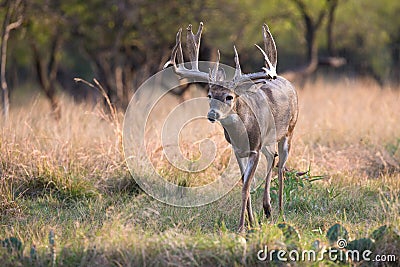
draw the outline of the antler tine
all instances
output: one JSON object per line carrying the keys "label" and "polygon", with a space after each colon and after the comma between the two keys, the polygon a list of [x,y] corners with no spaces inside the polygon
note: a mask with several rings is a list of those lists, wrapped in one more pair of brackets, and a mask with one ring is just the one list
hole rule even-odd
{"label": "antler tine", "polygon": [[[235,60],[236,66],[235,75],[233,81],[236,84],[240,84],[240,83],[248,81],[259,82],[265,81],[266,78],[270,78],[275,79],[277,75],[275,69],[272,67],[272,69],[266,68],[262,68],[264,71],[253,73],[244,74],[238,75],[239,72],[241,72],[240,69],[238,54],[235,48]],[[272,65],[268,58],[268,57],[264,51],[256,44],[256,46],[262,53],[266,62],[267,66],[272,66]],[[239,65],[239,70],[238,68]]]}
{"label": "antler tine", "polygon": [[233,79],[234,81],[240,78],[242,75],[239,59],[238,53],[236,48],[234,44],[234,51],[235,55],[234,57],[235,65],[236,65],[234,77]]}
{"label": "antler tine", "polygon": [[187,28],[187,48],[189,52],[190,59],[192,67],[192,70],[198,70],[198,64],[199,52],[201,37],[202,32],[203,28],[203,22],[200,22],[200,24],[197,32],[195,36],[192,31],[192,27],[191,23]]}
{"label": "antler tine", "polygon": [[181,45],[181,36],[182,28],[180,28],[177,33],[176,36],[176,43],[172,50],[170,60],[165,63],[163,67],[163,69],[167,68],[168,66],[172,64],[173,65],[175,70],[178,68],[176,64],[176,59],[177,53],[179,53],[178,58],[178,63],[180,64],[184,62],[182,50]]}
{"label": "antler tine", "polygon": [[260,51],[263,54],[266,66],[262,68],[262,72],[251,73],[247,74],[241,74],[239,60],[237,51],[234,46],[235,54],[235,60],[236,66],[235,75],[233,81],[235,84],[239,84],[251,80],[254,82],[261,82],[268,78],[271,79],[276,79],[277,77],[276,69],[277,59],[276,45],[267,25],[265,23],[263,26],[263,37],[264,45],[266,52],[261,47],[256,44],[255,45]]}
{"label": "antler tine", "polygon": [[277,51],[275,42],[267,24],[264,23],[263,26],[263,33],[264,47],[269,59],[270,59],[271,62],[273,67],[276,69],[277,63]]}
{"label": "antler tine", "polygon": [[200,40],[202,31],[203,23],[200,23],[199,29],[196,35],[193,34],[191,30],[192,26],[190,24],[188,27],[188,37],[187,39],[188,43],[187,45],[191,59],[192,69],[187,69],[184,65],[184,60],[181,43],[181,38],[182,28],[180,28],[176,36],[176,43],[172,50],[170,60],[165,63],[163,69],[167,68],[169,65],[173,65],[174,72],[182,78],[191,78],[203,80],[208,80],[208,74],[204,72],[199,71],[198,66],[198,59]]}
{"label": "antler tine", "polygon": [[275,43],[271,33],[270,34],[269,27],[264,22],[263,27],[263,38],[265,50],[266,51],[262,50],[257,44],[256,46],[262,53],[264,57],[266,65],[263,69],[270,78],[275,79],[276,79],[277,75],[276,71],[277,59],[277,52]]}
{"label": "antler tine", "polygon": [[254,45],[260,50],[264,57],[264,58],[267,68],[265,67],[262,68],[269,77],[273,79],[276,79],[277,75],[275,67],[274,67],[270,61],[268,56],[264,50],[256,44]]}
{"label": "antler tine", "polygon": [[209,78],[211,81],[216,82],[218,77],[219,66],[220,58],[220,52],[221,51],[217,50],[217,61],[216,61],[213,69],[212,72],[210,68]]}
{"label": "antler tine", "polygon": [[178,58],[178,64],[182,64],[183,69],[184,68],[184,64],[183,66],[184,60],[182,48],[181,41],[181,36],[182,28],[180,28],[177,35],[176,40],[177,45],[178,43],[177,52],[176,52],[178,55],[177,54]]}

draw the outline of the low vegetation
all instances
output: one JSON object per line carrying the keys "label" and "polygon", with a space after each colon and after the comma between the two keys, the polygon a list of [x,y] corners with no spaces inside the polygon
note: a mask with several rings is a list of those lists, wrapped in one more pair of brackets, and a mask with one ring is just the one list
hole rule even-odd
{"label": "low vegetation", "polygon": [[[39,95],[33,105],[25,106],[23,99],[15,100],[21,105],[14,104],[7,124],[2,125],[0,136],[0,261],[3,266],[191,266],[217,266],[266,265],[256,257],[260,250],[298,250],[330,251],[339,247],[338,239],[346,239],[347,249],[372,250],[371,259],[378,255],[394,255],[396,262],[365,262],[361,265],[398,266],[400,258],[400,125],[398,120],[400,112],[400,90],[396,88],[380,88],[369,82],[348,80],[337,82],[318,79],[299,90],[300,115],[285,181],[285,223],[278,219],[276,192],[272,193],[274,212],[272,220],[265,220],[262,211],[263,188],[257,189],[252,195],[258,225],[243,235],[235,234],[241,202],[240,186],[235,187],[230,193],[212,204],[194,208],[172,207],[153,199],[139,189],[125,164],[120,141],[120,125],[123,118],[122,113],[112,119],[99,108],[73,102],[65,96],[60,102],[64,112],[60,121],[52,120],[46,101]],[[150,143],[148,149],[161,170],[168,172],[167,179],[190,186],[199,185],[208,180],[195,181],[196,176],[188,176],[184,182],[164,163],[156,143]],[[299,262],[289,261],[289,265],[332,266],[353,264],[350,260],[331,259],[327,255],[320,261]],[[199,156],[189,142],[181,145],[189,158]],[[216,131],[219,148],[226,149],[226,144]],[[271,259],[276,265],[286,264],[273,255]],[[225,160],[225,152],[216,160]],[[179,102],[171,97],[171,105]],[[272,189],[276,188],[276,181],[272,181]],[[210,168],[220,168],[217,163]]]}

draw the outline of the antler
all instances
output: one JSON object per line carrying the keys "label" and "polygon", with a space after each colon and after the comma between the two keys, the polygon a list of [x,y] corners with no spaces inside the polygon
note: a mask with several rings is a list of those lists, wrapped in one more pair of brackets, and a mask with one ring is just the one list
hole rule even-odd
{"label": "antler", "polygon": [[267,66],[262,68],[269,77],[273,79],[276,79],[277,75],[276,71],[277,59],[277,52],[275,43],[271,33],[270,32],[268,27],[265,23],[263,26],[263,36],[265,51],[263,50],[256,44],[256,46],[261,52],[263,54],[266,65]]}
{"label": "antler", "polygon": [[221,81],[225,80],[225,73],[223,69],[221,68],[219,68],[220,57],[220,53],[218,49],[217,51],[217,60],[214,65],[213,70],[209,69],[209,81],[214,82]]}
{"label": "antler", "polygon": [[275,42],[267,24],[264,23],[263,26],[263,33],[264,47],[269,59],[272,64],[273,65],[269,67],[274,67],[272,68],[276,69],[277,63],[277,51]]}
{"label": "antler", "polygon": [[[163,69],[167,68],[168,66],[172,64],[174,68],[174,72],[182,78],[195,78],[203,80],[208,80],[209,76],[207,73],[199,71],[198,66],[198,61],[200,44],[201,36],[203,28],[203,23],[201,22],[197,33],[194,35],[192,31],[192,25],[190,24],[187,29],[187,46],[191,63],[191,69],[187,69],[184,65],[184,61],[181,44],[181,36],[182,28],[180,28],[176,36],[176,45],[173,47],[170,60],[164,65]],[[177,65],[176,58],[178,55],[178,63]]]}
{"label": "antler", "polygon": [[235,45],[234,47],[236,68],[234,77],[232,81],[236,84],[251,80],[254,81],[260,80],[261,81],[267,78],[272,79],[276,79],[277,77],[276,69],[277,61],[277,56],[276,45],[267,25],[265,23],[263,26],[263,35],[264,45],[266,52],[261,48],[257,44],[256,46],[263,54],[266,66],[261,69],[265,70],[263,72],[259,72],[246,74],[242,74],[238,55]]}
{"label": "antler", "polygon": [[[203,28],[203,24],[201,21],[199,28],[196,34],[193,34],[191,23],[187,28],[187,43],[186,45],[189,52],[190,61],[191,65],[191,69],[187,69],[184,65],[184,61],[181,43],[181,38],[182,28],[180,28],[176,36],[176,45],[173,47],[170,60],[164,65],[163,69],[167,68],[170,64],[174,66],[174,72],[182,78],[195,78],[203,80],[208,80],[215,82],[219,80],[223,80],[225,76],[223,72],[220,74],[219,63],[219,50],[218,53],[218,59],[212,71],[208,74],[199,70],[198,65],[198,61],[201,37]],[[234,47],[236,68],[234,77],[232,81],[237,84],[247,81],[256,81],[256,82],[265,80],[266,78],[273,79],[277,78],[276,68],[277,62],[277,52],[275,43],[267,25],[263,24],[263,38],[265,51],[257,45],[256,46],[261,52],[263,54],[265,62],[265,67],[262,67],[263,71],[254,73],[242,74],[239,59],[238,53],[235,46]]]}

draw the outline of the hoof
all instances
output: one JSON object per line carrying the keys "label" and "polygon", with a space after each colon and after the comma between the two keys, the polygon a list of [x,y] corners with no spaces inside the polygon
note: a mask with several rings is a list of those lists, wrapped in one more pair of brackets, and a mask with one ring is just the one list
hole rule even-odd
{"label": "hoof", "polygon": [[247,233],[246,232],[246,228],[243,226],[239,226],[237,232],[239,234]]}
{"label": "hoof", "polygon": [[265,216],[268,220],[270,218],[272,213],[271,208],[271,206],[265,206],[264,209]]}

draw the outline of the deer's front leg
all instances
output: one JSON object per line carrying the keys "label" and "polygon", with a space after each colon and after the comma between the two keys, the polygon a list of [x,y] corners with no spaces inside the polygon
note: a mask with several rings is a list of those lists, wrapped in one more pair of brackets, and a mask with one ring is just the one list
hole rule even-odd
{"label": "deer's front leg", "polygon": [[[240,158],[240,157],[236,152],[235,154],[240,170],[241,174],[241,178],[243,185],[244,183],[244,178],[245,168],[247,165],[246,159],[244,158]],[[251,196],[249,196],[247,203],[247,212],[250,224],[250,226],[253,226],[254,224],[254,219],[252,211],[251,198]]]}
{"label": "deer's front leg", "polygon": [[[240,219],[239,224],[238,232],[242,232],[244,229],[244,220],[246,208],[250,194],[250,185],[257,167],[259,159],[259,152],[257,151],[251,151],[248,159],[248,163],[245,171],[243,177],[242,199],[242,206]],[[251,211],[251,207],[249,210]]]}

